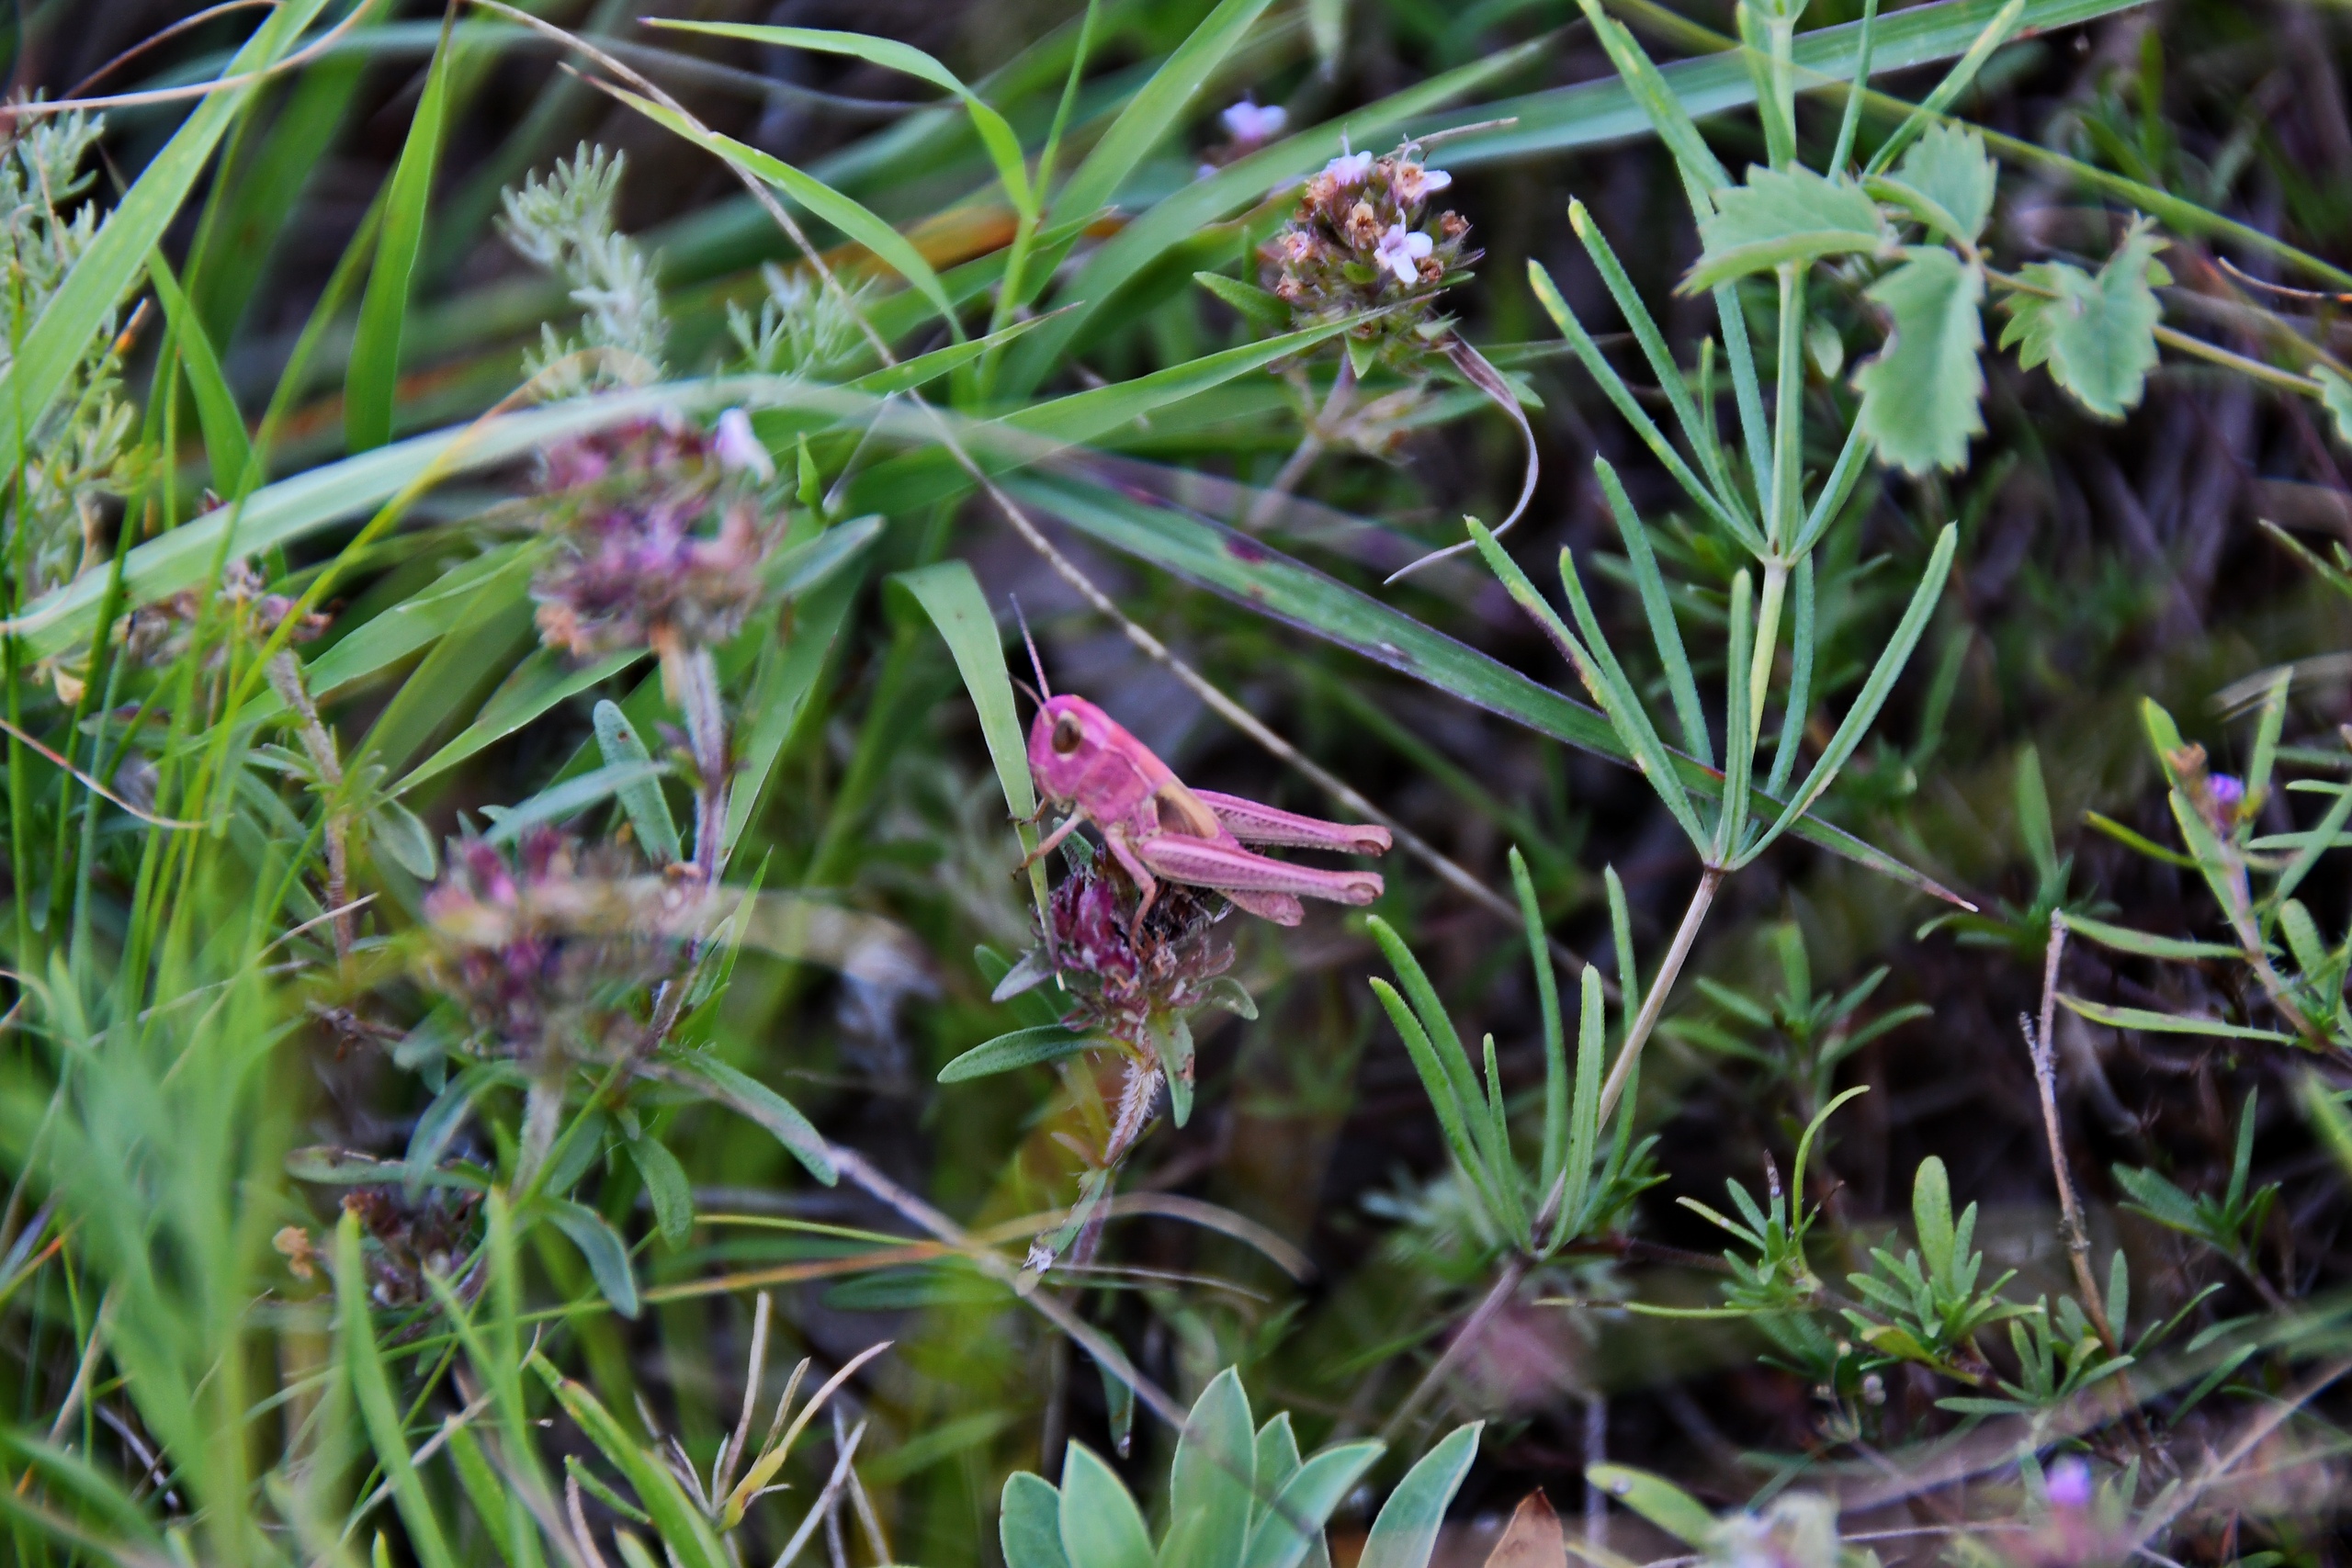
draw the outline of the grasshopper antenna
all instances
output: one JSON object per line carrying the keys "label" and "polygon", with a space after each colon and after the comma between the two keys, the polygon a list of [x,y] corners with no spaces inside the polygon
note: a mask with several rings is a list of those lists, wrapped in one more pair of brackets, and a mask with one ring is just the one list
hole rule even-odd
{"label": "grasshopper antenna", "polygon": [[1045,673],[1035,643],[1015,596],[1009,595],[1037,682],[1037,695],[1040,706],[1052,696],[1050,685]]}

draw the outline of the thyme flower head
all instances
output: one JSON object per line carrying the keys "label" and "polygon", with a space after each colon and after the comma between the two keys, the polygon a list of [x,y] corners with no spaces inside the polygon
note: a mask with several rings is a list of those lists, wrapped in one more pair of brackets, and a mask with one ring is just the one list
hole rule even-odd
{"label": "thyme flower head", "polygon": [[460,1005],[497,1055],[538,1059],[602,1059],[632,1046],[642,1032],[635,1002],[644,985],[666,971],[669,944],[653,934],[663,922],[625,851],[611,847],[583,848],[574,837],[543,826],[526,830],[512,854],[484,839],[470,837],[450,842],[446,874],[423,900],[423,913],[431,942],[422,966],[426,984]]}
{"label": "thyme flower head", "polygon": [[1434,309],[1441,291],[1461,280],[1480,254],[1466,247],[1469,224],[1453,210],[1430,211],[1430,198],[1451,187],[1450,174],[1425,166],[1409,141],[1394,153],[1376,158],[1367,151],[1342,154],[1304,183],[1289,220],[1260,251],[1262,285],[1292,308],[1294,328],[1303,328],[1371,311],[1384,311],[1351,329],[1351,337],[1396,360],[1414,360],[1442,339],[1449,324]]}
{"label": "thyme flower head", "polygon": [[545,516],[559,543],[557,557],[532,586],[543,641],[582,658],[631,648],[703,648],[732,637],[766,595],[762,569],[780,533],[760,491],[775,471],[741,410],[729,410],[709,432],[673,415],[633,421],[564,441],[542,453],[539,494]]}
{"label": "thyme flower head", "polygon": [[1217,983],[1235,961],[1232,948],[1212,933],[1229,908],[1224,900],[1181,885],[1165,884],[1139,926],[1133,920],[1139,896],[1134,885],[1114,863],[1093,860],[1059,882],[1049,899],[1051,948],[1074,1006],[1062,1021],[1076,1032],[1109,1038],[1148,1051],[1149,1031],[1232,989]]}

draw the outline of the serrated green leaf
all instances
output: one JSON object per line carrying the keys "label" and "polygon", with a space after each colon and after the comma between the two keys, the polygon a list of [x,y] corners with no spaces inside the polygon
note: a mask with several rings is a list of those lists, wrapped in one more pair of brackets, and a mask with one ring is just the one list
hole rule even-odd
{"label": "serrated green leaf", "polygon": [[1715,212],[1699,225],[1702,254],[1679,288],[1685,294],[1703,293],[1717,285],[1788,263],[1806,263],[1834,254],[1879,254],[1893,244],[1893,234],[1876,204],[1859,187],[1796,165],[1785,171],[1752,166],[1744,184],[1714,191]]}
{"label": "serrated green leaf", "polygon": [[1905,155],[1893,175],[1883,182],[1896,198],[1951,238],[1972,243],[1980,236],[1992,210],[1997,171],[1980,133],[1967,127],[1939,123],[1930,127]]}
{"label": "serrated green leaf", "polygon": [[2065,263],[2036,263],[2020,269],[2027,284],[2052,292],[2054,299],[2019,293],[2006,301],[2012,315],[2000,338],[2001,347],[2018,346],[2019,364],[2030,369],[2047,363],[2052,378],[2095,415],[2113,421],[2142,400],[2147,374],[2159,361],[2154,334],[2163,311],[2154,289],[2171,281],[2155,254],[2165,243],[2143,219],[2137,222],[2095,277]]}
{"label": "serrated green leaf", "polygon": [[1883,350],[1859,368],[1853,383],[1862,396],[1857,423],[1885,462],[1915,474],[1965,467],[1970,439],[1984,429],[1980,407],[1984,383],[1979,355],[1984,336],[1979,307],[1984,292],[1983,276],[1947,249],[1931,246],[1908,249],[1905,261],[1867,290],[1867,297],[1891,317],[1891,335]]}

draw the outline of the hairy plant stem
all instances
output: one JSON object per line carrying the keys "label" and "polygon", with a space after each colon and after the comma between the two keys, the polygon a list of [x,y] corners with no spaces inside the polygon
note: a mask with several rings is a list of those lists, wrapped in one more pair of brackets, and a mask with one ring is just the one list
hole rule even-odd
{"label": "hairy plant stem", "polygon": [[323,840],[327,863],[326,902],[332,913],[332,930],[339,967],[348,969],[356,938],[356,916],[349,900],[349,826],[345,804],[339,797],[345,776],[333,734],[324,726],[304,682],[299,662],[289,651],[281,650],[271,657],[266,670],[270,685],[297,718],[297,732],[321,782]]}
{"label": "hairy plant stem", "polygon": [[1462,1325],[1439,1358],[1381,1427],[1382,1441],[1393,1442],[1422,1404],[1441,1387],[1443,1381],[1484,1333],[1488,1323],[1513,1299],[1529,1266],[1525,1256],[1515,1253],[1507,1260],[1489,1291]]}
{"label": "hairy plant stem", "polygon": [[713,657],[706,646],[683,646],[673,637],[661,637],[655,642],[665,689],[686,720],[690,749],[697,775],[693,865],[706,888],[716,884],[720,866],[721,843],[727,814],[730,762],[727,728]]}
{"label": "hairy plant stem", "polygon": [[1246,525],[1254,530],[1271,522],[1327,447],[1351,397],[1355,383],[1352,362],[1343,355],[1332,387],[1320,411],[1308,420],[1298,445],[1267,489],[1261,493],[1247,514]]}
{"label": "hairy plant stem", "polygon": [[2103,1298],[2089,1265],[2090,1239],[2073,1185],[2062,1135],[2055,1097],[2054,1026],[2057,987],[2067,931],[2063,910],[2052,910],[2045,955],[2043,988],[2038,1022],[2028,1023],[2025,1032],[2035,1074],[2053,1175],[2060,1201],[2062,1234],[2083,1306],[2109,1354],[2120,1354],[2121,1348],[2115,1329],[2107,1317]]}
{"label": "hairy plant stem", "polygon": [[1602,1088],[1598,1107],[1598,1122],[1606,1125],[1634,1070],[1644,1044],[1657,1022],[1673,985],[1689,956],[1725,872],[1721,866],[1706,866],[1683,918],[1634,1018]]}

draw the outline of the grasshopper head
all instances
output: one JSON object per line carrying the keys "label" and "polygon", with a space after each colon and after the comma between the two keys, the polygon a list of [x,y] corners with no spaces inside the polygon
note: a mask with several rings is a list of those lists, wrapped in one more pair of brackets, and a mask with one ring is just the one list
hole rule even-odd
{"label": "grasshopper head", "polygon": [[1030,732],[1027,751],[1033,776],[1041,793],[1055,801],[1068,801],[1079,797],[1086,771],[1113,739],[1117,727],[1099,707],[1083,698],[1068,694],[1052,697],[1040,705]]}

